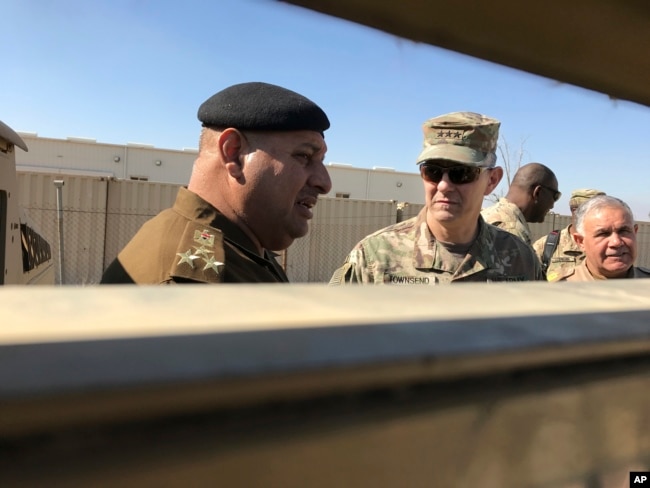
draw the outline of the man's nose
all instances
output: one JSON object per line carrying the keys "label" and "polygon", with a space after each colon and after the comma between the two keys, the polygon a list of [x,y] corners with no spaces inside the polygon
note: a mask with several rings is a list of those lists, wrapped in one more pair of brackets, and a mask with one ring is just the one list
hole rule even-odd
{"label": "man's nose", "polygon": [[614,247],[618,247],[622,245],[623,243],[623,239],[622,241],[621,237],[618,232],[614,232],[610,235],[609,242],[610,246]]}
{"label": "man's nose", "polygon": [[438,190],[442,189],[443,191],[453,185],[454,184],[450,181],[448,172],[444,172],[442,176],[441,180],[437,185]]}
{"label": "man's nose", "polygon": [[326,194],[332,189],[332,184],[330,176],[324,164],[320,163],[313,166],[314,169],[308,181],[308,184],[313,187],[317,188],[320,194]]}

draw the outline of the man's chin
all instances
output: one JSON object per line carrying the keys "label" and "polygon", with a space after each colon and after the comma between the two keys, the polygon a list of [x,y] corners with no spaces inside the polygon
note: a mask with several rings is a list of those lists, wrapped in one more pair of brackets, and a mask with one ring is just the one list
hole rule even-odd
{"label": "man's chin", "polygon": [[285,247],[289,247],[296,239],[304,238],[309,232],[309,225],[307,220],[298,224],[294,224],[291,229],[286,232],[282,240],[286,243],[286,242],[290,243]]}
{"label": "man's chin", "polygon": [[452,220],[457,217],[457,214],[450,206],[447,205],[443,206],[437,206],[430,210],[430,212],[436,220],[441,221]]}
{"label": "man's chin", "polygon": [[626,274],[632,265],[633,264],[629,258],[624,260],[614,260],[611,262],[606,263],[605,270],[608,275],[615,275],[620,276]]}

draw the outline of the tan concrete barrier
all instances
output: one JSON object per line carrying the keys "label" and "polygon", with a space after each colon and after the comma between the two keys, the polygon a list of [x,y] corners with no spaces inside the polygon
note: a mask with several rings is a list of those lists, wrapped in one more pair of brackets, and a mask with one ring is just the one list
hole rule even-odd
{"label": "tan concrete barrier", "polygon": [[330,288],[322,285],[186,287],[3,288],[0,292],[0,486],[88,486],[421,487],[562,487],[621,486],[631,469],[650,468],[650,283],[637,280],[591,284],[469,284],[435,288],[407,287]]}

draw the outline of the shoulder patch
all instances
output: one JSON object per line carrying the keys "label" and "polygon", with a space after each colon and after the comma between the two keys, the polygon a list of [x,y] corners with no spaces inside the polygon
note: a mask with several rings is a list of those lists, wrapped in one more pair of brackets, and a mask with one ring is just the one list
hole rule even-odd
{"label": "shoulder patch", "polygon": [[180,238],[170,272],[171,277],[199,283],[222,283],[222,274],[225,267],[225,254],[223,246],[223,236],[220,230],[192,221],[187,223],[184,231]]}

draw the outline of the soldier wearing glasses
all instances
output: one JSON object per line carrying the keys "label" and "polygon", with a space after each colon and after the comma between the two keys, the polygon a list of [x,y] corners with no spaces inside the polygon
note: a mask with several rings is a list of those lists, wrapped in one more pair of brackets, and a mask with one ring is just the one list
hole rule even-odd
{"label": "soldier wearing glasses", "polygon": [[531,234],[528,222],[540,223],[544,221],[546,215],[562,195],[558,190],[558,181],[552,170],[540,163],[530,163],[521,167],[515,174],[505,197],[500,199],[497,203],[483,210],[481,214],[486,222],[506,230],[519,237],[527,244],[532,245]]}
{"label": "soldier wearing glasses", "polygon": [[480,215],[483,198],[494,190],[503,176],[503,168],[496,166],[496,148],[500,123],[496,120],[472,112],[457,112],[433,118],[424,123],[424,148],[417,160],[424,185],[426,205],[417,217],[380,230],[366,237],[351,251],[342,267],[335,271],[330,284],[356,283],[373,284],[414,284],[429,285],[454,282],[484,282],[544,280],[540,264],[532,249],[518,238],[506,231],[487,224]]}

